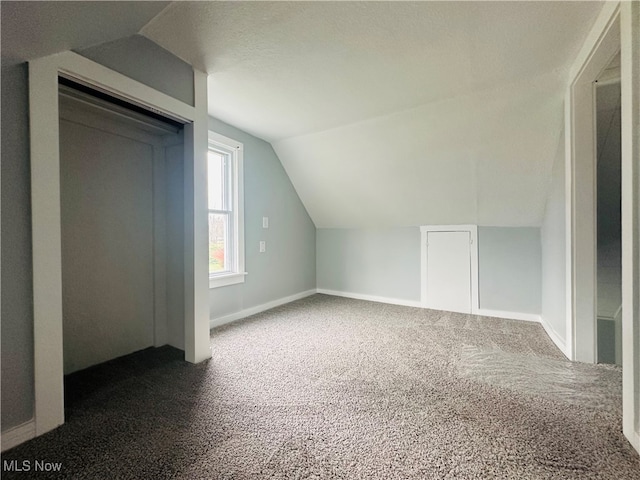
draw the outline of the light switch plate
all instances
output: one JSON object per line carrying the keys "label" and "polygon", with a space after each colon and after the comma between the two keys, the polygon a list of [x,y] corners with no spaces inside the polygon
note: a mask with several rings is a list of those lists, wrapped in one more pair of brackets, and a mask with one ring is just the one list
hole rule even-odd
{"label": "light switch plate", "polygon": [[269,228],[269,217],[266,217],[266,216],[262,218],[262,225],[265,229]]}
{"label": "light switch plate", "polygon": [[266,252],[266,241],[260,241],[259,245],[259,249],[260,253],[262,253]]}

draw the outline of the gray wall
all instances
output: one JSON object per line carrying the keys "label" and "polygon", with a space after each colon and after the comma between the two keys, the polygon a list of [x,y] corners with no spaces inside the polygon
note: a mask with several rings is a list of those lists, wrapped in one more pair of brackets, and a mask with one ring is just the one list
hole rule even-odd
{"label": "gray wall", "polygon": [[317,229],[317,276],[318,288],[406,300],[420,301],[420,230],[416,227],[386,229]]}
{"label": "gray wall", "polygon": [[[245,269],[248,273],[244,283],[209,290],[210,316],[214,319],[275,300],[311,289],[316,288],[316,234],[314,225],[270,144],[222,122],[210,117],[209,126],[211,130],[244,143]],[[267,251],[259,254],[259,243],[262,239],[267,242]],[[262,216],[269,216],[269,229],[262,229]]]}
{"label": "gray wall", "polygon": [[541,230],[542,248],[542,319],[562,340],[566,342],[566,279],[566,250],[565,207],[565,179],[564,132],[559,140],[552,170],[552,179]]}
{"label": "gray wall", "polygon": [[21,424],[31,419],[33,415],[34,399],[32,271],[30,188],[27,68],[26,63],[1,69],[1,78],[1,211],[1,279],[2,283],[1,296],[1,392],[2,408],[1,420],[2,430]]}
{"label": "gray wall", "polygon": [[138,35],[134,35],[82,50],[78,53],[92,60],[168,95],[178,99],[190,105],[194,105],[193,70],[191,66],[145,37]]}
{"label": "gray wall", "polygon": [[[1,428],[2,432],[33,418],[34,389],[33,384],[33,315],[29,152],[27,65],[21,64],[2,69],[1,81],[2,105],[1,163],[2,189],[1,249],[2,261],[2,290],[1,297],[2,319],[2,351],[1,355],[2,373],[2,405]],[[140,46],[144,43],[134,36],[102,47],[94,47],[80,53],[144,83],[150,84],[170,95],[177,95],[187,98],[190,90],[193,97],[193,80],[185,74],[184,62],[174,57],[169,60],[168,53],[156,46]]]}
{"label": "gray wall", "polygon": [[479,301],[481,309],[498,310],[509,312],[540,314],[541,310],[541,250],[540,229],[533,227],[478,227],[478,269]]}
{"label": "gray wall", "polygon": [[[317,270],[318,288],[406,300],[420,301],[420,233],[418,227],[385,229],[317,229]],[[479,283],[480,308],[520,313],[540,313],[541,295],[541,259],[540,232],[538,228],[478,227]]]}

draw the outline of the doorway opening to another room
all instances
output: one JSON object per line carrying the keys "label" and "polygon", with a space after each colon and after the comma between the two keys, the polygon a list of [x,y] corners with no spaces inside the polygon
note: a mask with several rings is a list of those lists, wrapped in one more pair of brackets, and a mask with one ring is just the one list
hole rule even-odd
{"label": "doorway opening to another room", "polygon": [[620,57],[618,54],[596,81],[596,149],[597,234],[596,239],[597,265],[597,310],[597,362],[622,365],[622,284],[621,203],[621,152]]}
{"label": "doorway opening to another room", "polygon": [[[599,316],[607,302],[604,296],[607,267],[611,264],[610,278],[617,284],[615,245],[608,256],[605,246],[616,244],[617,240],[608,241],[607,237],[616,230],[616,226],[606,227],[611,218],[597,217],[598,210],[617,203],[616,196],[606,185],[607,168],[615,172],[606,162],[606,127],[598,140],[596,97],[606,98],[607,71],[615,68],[616,58],[620,58],[620,93],[610,93],[613,98],[620,94],[620,126],[621,282],[621,310],[608,313],[615,318],[616,312],[621,318],[621,351],[618,355],[622,365],[622,426],[624,434],[636,450],[640,451],[640,338],[639,332],[640,278],[640,232],[638,168],[640,103],[640,67],[638,51],[640,28],[640,6],[635,2],[605,3],[570,72],[571,81],[565,100],[566,164],[566,174],[567,332],[567,355],[570,359],[591,363],[616,360],[615,322],[609,319],[609,334],[598,330]],[[597,182],[603,197],[598,198]],[[612,114],[609,119],[616,122]]]}

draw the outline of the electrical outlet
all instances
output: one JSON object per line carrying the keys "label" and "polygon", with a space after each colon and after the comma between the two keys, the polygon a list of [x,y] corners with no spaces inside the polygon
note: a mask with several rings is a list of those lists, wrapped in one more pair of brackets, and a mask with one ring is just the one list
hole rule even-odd
{"label": "electrical outlet", "polygon": [[262,225],[264,229],[268,229],[269,227],[269,218],[267,217],[263,217],[262,220]]}
{"label": "electrical outlet", "polygon": [[262,253],[266,252],[266,241],[260,241],[259,245],[259,249],[260,253]]}

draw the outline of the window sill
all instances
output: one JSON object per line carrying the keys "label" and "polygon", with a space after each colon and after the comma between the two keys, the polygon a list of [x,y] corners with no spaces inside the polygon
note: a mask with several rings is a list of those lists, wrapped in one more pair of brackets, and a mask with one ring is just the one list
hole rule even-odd
{"label": "window sill", "polygon": [[210,276],[209,279],[209,287],[210,289],[222,287],[242,283],[244,283],[244,277],[248,274],[245,272],[241,273],[231,273],[222,275]]}

